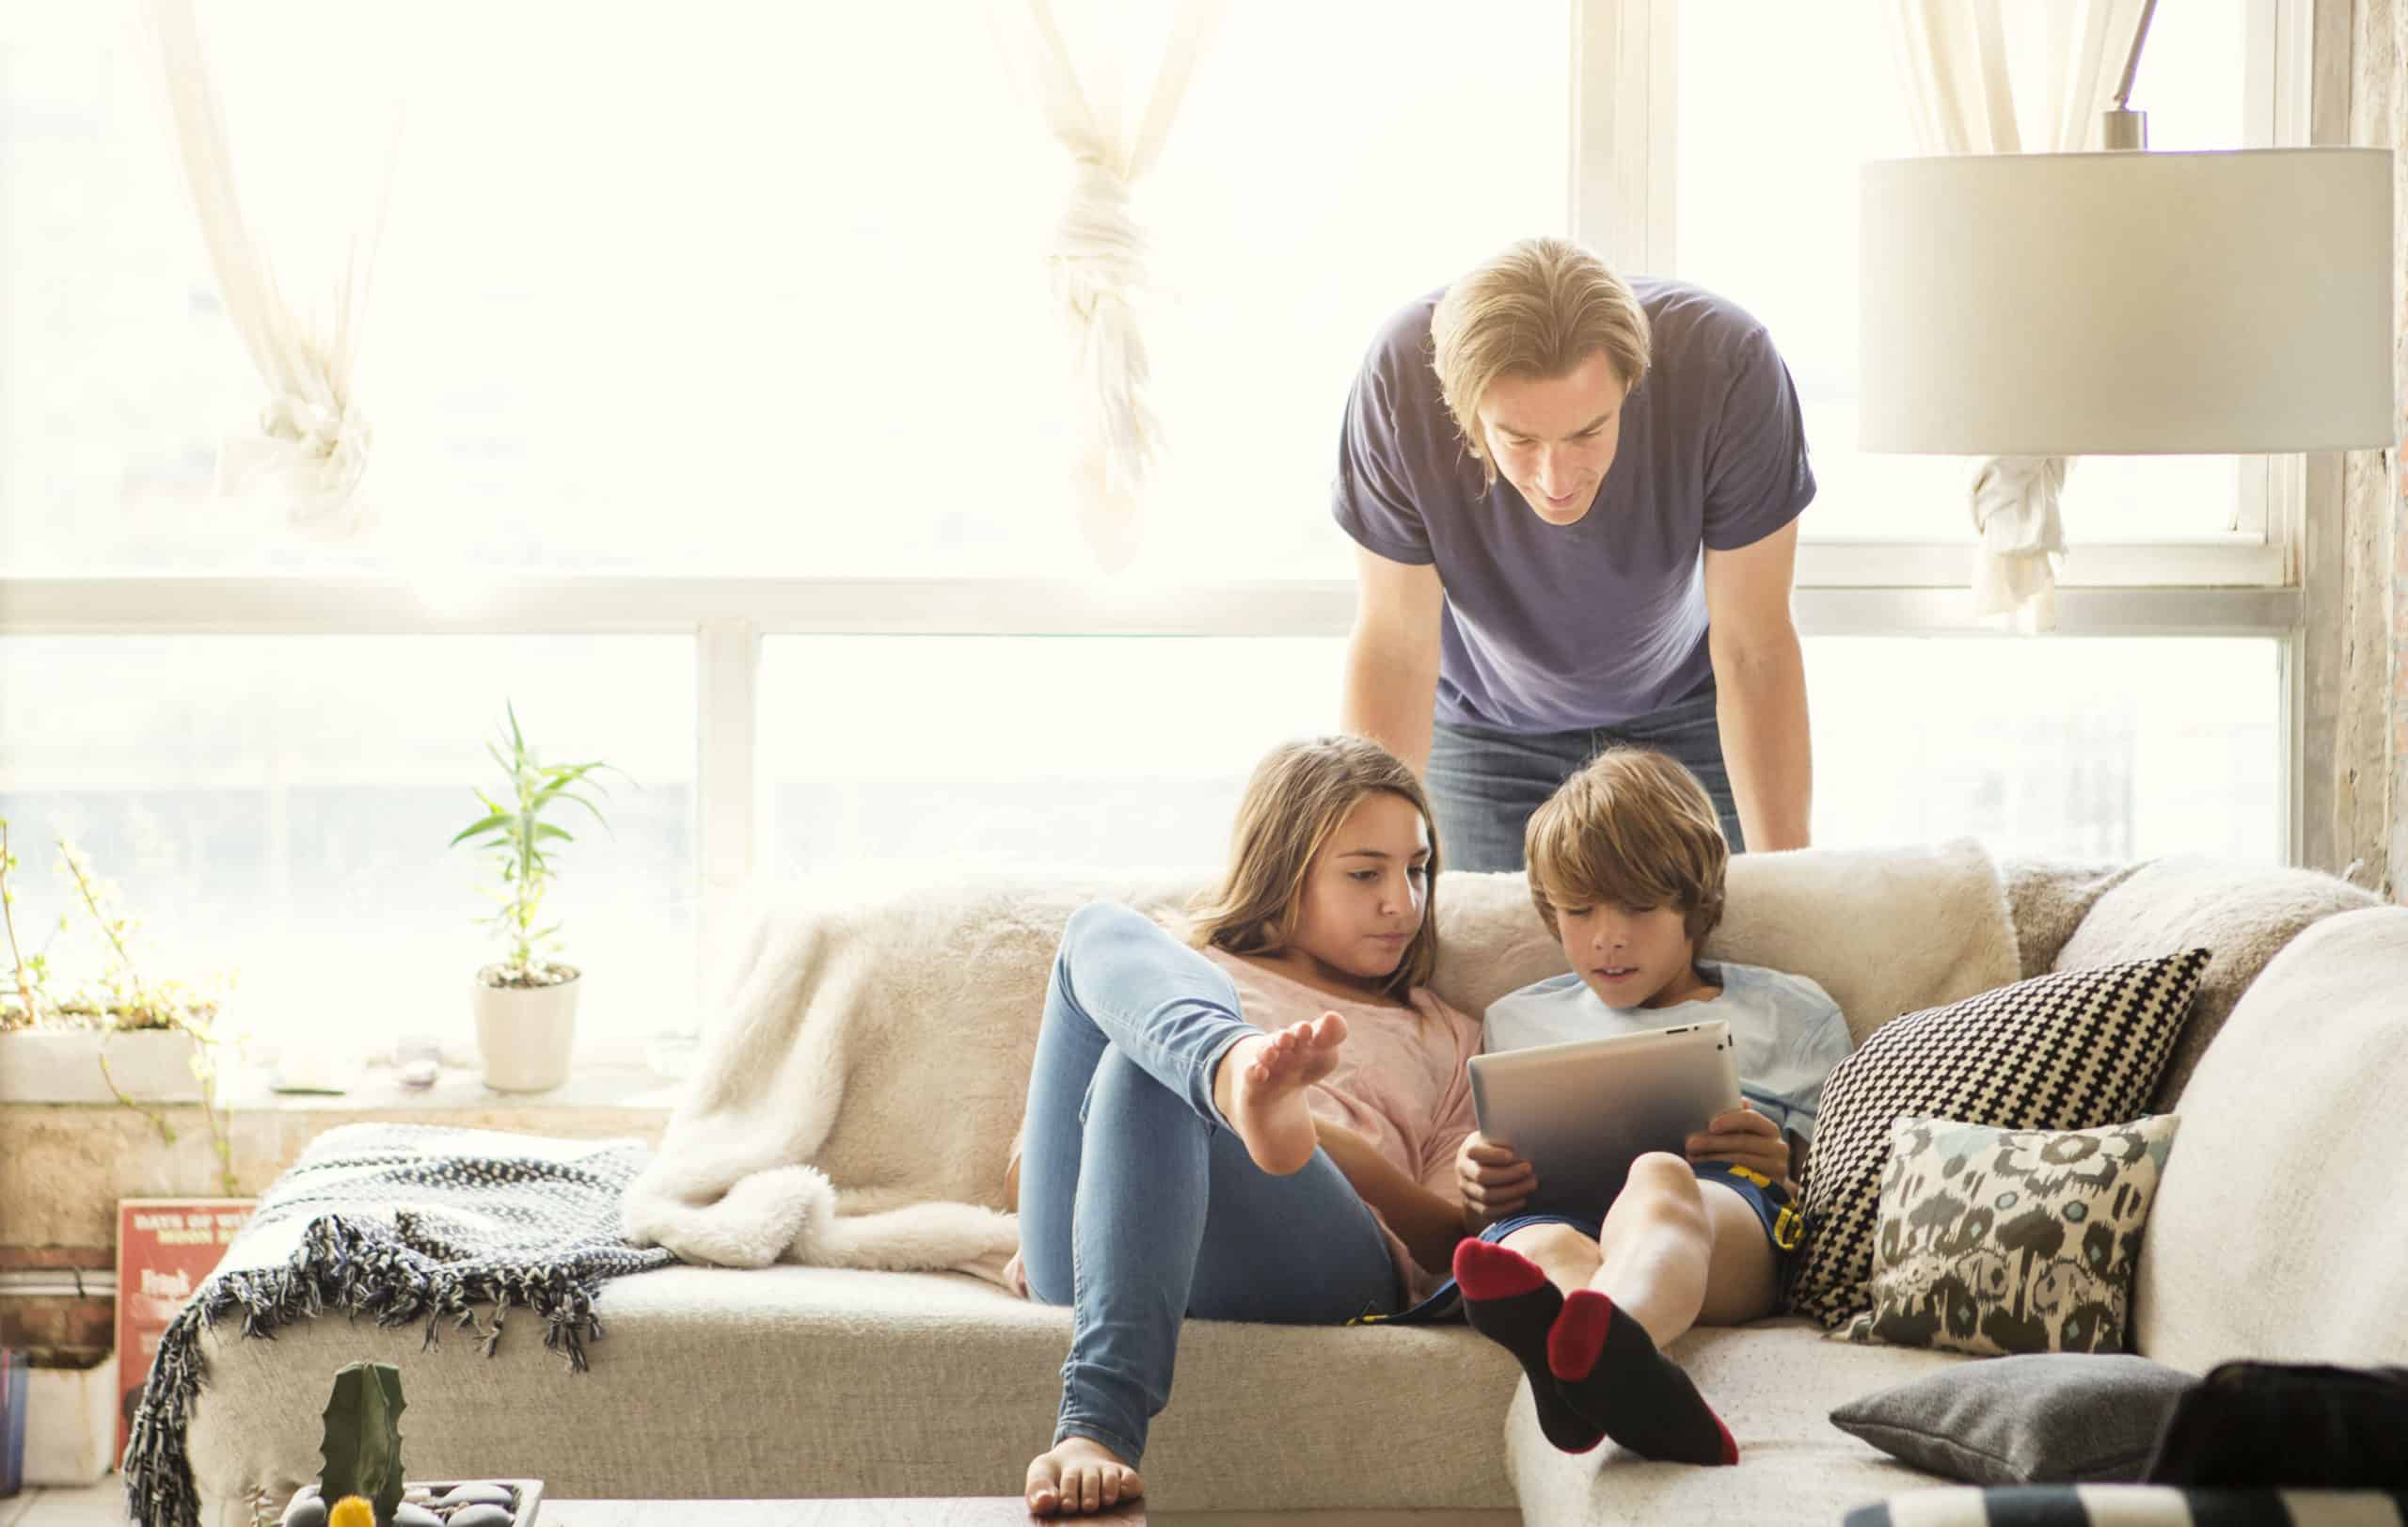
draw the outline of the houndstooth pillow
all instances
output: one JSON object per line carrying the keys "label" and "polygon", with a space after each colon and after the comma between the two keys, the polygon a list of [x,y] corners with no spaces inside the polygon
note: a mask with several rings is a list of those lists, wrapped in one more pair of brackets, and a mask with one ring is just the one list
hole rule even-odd
{"label": "houndstooth pillow", "polygon": [[1869,1283],[1880,1173],[1890,1154],[1893,1123],[1902,1117],[1936,1117],[2006,1129],[2078,1130],[2122,1122],[2142,1114],[2189,1010],[2210,951],[2194,949],[2156,959],[2045,975],[1886,1023],[1831,1072],[1823,1090],[1803,1187],[1807,1237],[1788,1291],[1791,1308],[1834,1328],[1872,1307]]}

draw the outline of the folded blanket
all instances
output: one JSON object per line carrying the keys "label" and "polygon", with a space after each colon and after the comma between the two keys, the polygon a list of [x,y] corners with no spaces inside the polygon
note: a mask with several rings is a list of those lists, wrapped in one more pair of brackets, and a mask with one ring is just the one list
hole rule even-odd
{"label": "folded blanket", "polygon": [[[1205,874],[908,878],[898,870],[876,886],[855,876],[821,884],[759,915],[738,955],[729,996],[656,1156],[627,1191],[623,1228],[636,1245],[669,1247],[686,1261],[743,1267],[788,1262],[872,1268],[960,1270],[1001,1282],[1018,1240],[1004,1169],[1022,1107],[1051,965],[1069,915],[1087,900],[1115,899],[1173,926]],[[1812,976],[1842,1007],[1857,1040],[1899,1012],[1960,999],[2020,978],[2020,957],[2002,878],[1977,841],[1962,839],[1928,848],[1804,851],[1738,856],[1730,867],[1726,916],[1705,954]],[[1523,875],[1445,873],[1435,888],[1440,953],[1432,987],[1456,1009],[1475,1016],[1504,992],[1567,970],[1560,947],[1538,919]]]}
{"label": "folded blanket", "polygon": [[124,1467],[129,1511],[145,1527],[198,1527],[201,1512],[183,1443],[192,1403],[205,1378],[200,1334],[225,1318],[240,1317],[246,1337],[266,1337],[287,1323],[334,1311],[390,1327],[424,1320],[426,1344],[436,1344],[443,1322],[475,1333],[488,1357],[497,1349],[508,1308],[523,1306],[545,1323],[544,1343],[578,1372],[586,1366],[585,1342],[603,1334],[592,1304],[601,1280],[673,1264],[670,1251],[629,1248],[617,1233],[619,1201],[645,1154],[640,1140],[574,1141],[476,1130],[361,1123],[327,1130],[267,1190],[219,1269],[205,1281],[166,1331],[136,1411]]}

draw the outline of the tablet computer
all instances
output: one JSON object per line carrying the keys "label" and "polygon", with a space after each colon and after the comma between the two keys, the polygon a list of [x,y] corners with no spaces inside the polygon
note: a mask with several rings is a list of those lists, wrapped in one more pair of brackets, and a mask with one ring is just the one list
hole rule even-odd
{"label": "tablet computer", "polygon": [[1687,1137],[1742,1103],[1729,1024],[1719,1020],[1476,1056],[1469,1060],[1472,1097],[1480,1132],[1488,1140],[1507,1145],[1534,1167],[1539,1188],[1517,1213],[1555,1212],[1601,1220],[1638,1156],[1651,1150],[1685,1153]]}

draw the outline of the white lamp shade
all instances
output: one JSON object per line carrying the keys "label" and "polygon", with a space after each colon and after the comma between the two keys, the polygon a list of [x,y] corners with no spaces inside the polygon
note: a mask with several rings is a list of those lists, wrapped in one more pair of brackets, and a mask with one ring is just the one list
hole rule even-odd
{"label": "white lamp shade", "polygon": [[1863,166],[1861,214],[1861,448],[1869,452],[2030,455],[2283,453],[2389,446],[2396,437],[2392,377],[2393,251],[2392,154],[2386,150],[2309,149],[2237,151],[1970,155],[1873,162]]}

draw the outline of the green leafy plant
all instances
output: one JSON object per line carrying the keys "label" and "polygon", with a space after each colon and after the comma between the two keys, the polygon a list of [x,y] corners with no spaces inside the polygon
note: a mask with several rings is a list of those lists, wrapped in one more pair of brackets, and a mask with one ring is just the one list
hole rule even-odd
{"label": "green leafy plant", "polygon": [[405,1407],[397,1366],[361,1361],[348,1364],[337,1372],[324,1418],[320,1499],[332,1506],[349,1497],[362,1497],[371,1503],[377,1527],[391,1523],[404,1490],[399,1417]]}
{"label": "green leafy plant", "polygon": [[[239,1194],[230,1158],[230,1135],[215,1099],[223,1041],[214,1026],[231,975],[218,978],[215,993],[204,994],[173,979],[149,980],[141,975],[132,952],[138,923],[123,913],[121,891],[95,872],[87,857],[66,839],[57,840],[58,867],[74,887],[74,897],[102,936],[104,950],[100,978],[60,997],[53,995],[47,951],[25,954],[17,930],[15,891],[10,879],[21,867],[9,846],[8,822],[0,817],[0,925],[5,927],[10,962],[9,990],[0,994],[0,1029],[36,1027],[97,1029],[104,1036],[97,1056],[103,1079],[119,1103],[148,1119],[167,1145],[178,1137],[164,1110],[146,1106],[124,1091],[109,1070],[107,1042],[116,1032],[166,1030],[183,1033],[193,1041],[191,1068],[200,1086],[200,1108],[211,1136],[222,1190],[230,1197]],[[71,914],[62,911],[56,923],[59,932],[71,927]]]}
{"label": "green leafy plant", "polygon": [[573,764],[545,765],[526,741],[513,707],[506,701],[507,731],[499,741],[487,742],[487,752],[507,776],[506,788],[495,795],[475,791],[484,814],[450,841],[491,851],[500,883],[487,892],[499,903],[497,912],[483,920],[502,935],[507,960],[483,973],[491,985],[548,986],[574,978],[575,970],[551,961],[560,946],[560,923],[542,924],[542,908],[556,874],[548,852],[554,845],[575,841],[568,830],[545,819],[545,812],[566,801],[585,809],[607,833],[610,825],[594,803],[579,792],[578,787],[602,787],[597,771],[622,772],[598,760]]}

